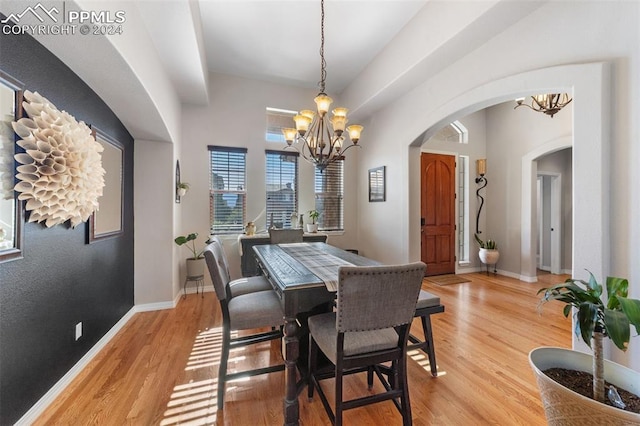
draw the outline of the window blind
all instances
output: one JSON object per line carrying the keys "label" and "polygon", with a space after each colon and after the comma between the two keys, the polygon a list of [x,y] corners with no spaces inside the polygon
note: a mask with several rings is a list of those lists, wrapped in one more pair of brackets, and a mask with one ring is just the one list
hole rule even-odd
{"label": "window blind", "polygon": [[242,232],[244,227],[246,212],[246,148],[238,148],[218,146],[208,146],[210,157],[210,212],[211,230],[212,234]]}
{"label": "window blind", "polygon": [[340,160],[330,164],[322,173],[316,167],[315,172],[315,209],[320,212],[318,223],[320,230],[331,231],[344,230],[344,211],[343,197],[344,191],[344,177],[343,175],[344,161]]}
{"label": "window blind", "polygon": [[278,142],[284,144],[286,143],[282,130],[284,128],[294,128],[295,124],[293,118],[297,113],[294,111],[289,111],[271,108],[267,108],[266,113],[266,135],[265,137],[267,142]]}
{"label": "window blind", "polygon": [[267,228],[272,224],[279,228],[286,228],[295,227],[296,224],[291,224],[290,217],[292,213],[298,211],[298,153],[276,151],[266,150],[266,226]]}

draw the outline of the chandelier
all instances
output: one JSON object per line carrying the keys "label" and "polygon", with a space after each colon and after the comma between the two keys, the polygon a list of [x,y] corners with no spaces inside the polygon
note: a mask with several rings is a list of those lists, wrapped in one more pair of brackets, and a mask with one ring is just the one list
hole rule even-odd
{"label": "chandelier", "polygon": [[[302,110],[293,117],[296,128],[282,128],[287,145],[286,149],[290,147],[299,151],[303,158],[316,166],[322,172],[330,164],[344,159],[344,154],[349,148],[357,146],[363,126],[354,124],[346,127],[348,121],[347,116],[348,109],[340,107],[332,109],[332,118],[327,117],[333,99],[325,93],[326,63],[324,56],[324,0],[321,0],[321,43],[320,47],[321,69],[321,79],[318,83],[320,92],[314,99],[317,106],[317,112],[310,110]],[[346,129],[352,144],[344,147],[345,139],[344,133]],[[298,149],[294,144],[302,146]]]}
{"label": "chandelier", "polygon": [[542,94],[531,96],[531,105],[523,103],[525,98],[516,99],[517,104],[514,109],[524,105],[535,111],[544,113],[552,117],[558,112],[572,101],[572,100],[567,93],[558,94]]}

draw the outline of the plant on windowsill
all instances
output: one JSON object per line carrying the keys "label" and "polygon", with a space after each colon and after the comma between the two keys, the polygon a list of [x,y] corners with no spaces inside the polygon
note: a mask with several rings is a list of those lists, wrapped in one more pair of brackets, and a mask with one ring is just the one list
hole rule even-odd
{"label": "plant on windowsill", "polygon": [[[563,313],[566,318],[573,311],[576,334],[594,351],[592,355],[566,349],[545,347],[534,349],[529,355],[529,361],[535,373],[549,424],[558,424],[569,421],[577,422],[588,421],[594,424],[640,424],[640,373],[610,361],[604,359],[603,348],[604,337],[608,338],[620,349],[626,352],[629,342],[631,325],[635,327],[636,333],[640,333],[640,300],[628,298],[628,279],[613,277],[606,277],[607,304],[602,301],[603,287],[590,271],[589,281],[569,278],[562,284],[540,289],[538,293],[545,293],[539,305],[555,300],[565,303]],[[586,391],[580,392],[572,385],[557,383],[566,377],[573,382],[578,375],[586,375]],[[564,415],[571,416],[568,421]],[[592,381],[591,387],[587,381]]]}
{"label": "plant on windowsill", "polygon": [[318,225],[316,221],[320,215],[320,212],[316,210],[310,210],[309,213],[309,218],[310,216],[312,222],[307,224],[307,231],[311,233],[317,233],[318,229]]}
{"label": "plant on windowsill", "polygon": [[[179,246],[187,244],[186,248],[191,252],[192,256],[188,258],[186,262],[187,268],[187,277],[196,277],[204,275],[204,268],[205,264],[203,255],[204,249],[198,251],[195,245],[195,241],[198,237],[198,233],[192,233],[185,236],[179,236],[174,239],[174,242]],[[192,244],[188,245],[189,241]]]}
{"label": "plant on windowsill", "polygon": [[483,264],[490,265],[494,265],[498,262],[500,255],[495,240],[487,239],[489,240],[484,241],[480,238],[477,232],[474,236],[477,243],[478,243],[480,248],[479,253],[479,257]]}

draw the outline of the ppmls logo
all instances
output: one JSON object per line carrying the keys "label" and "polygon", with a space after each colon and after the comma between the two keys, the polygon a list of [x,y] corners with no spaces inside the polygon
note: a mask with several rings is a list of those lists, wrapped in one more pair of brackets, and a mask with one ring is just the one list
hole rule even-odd
{"label": "ppmls logo", "polygon": [[37,19],[42,23],[46,22],[43,16],[48,16],[53,23],[58,23],[58,20],[56,16],[61,12],[55,7],[53,7],[49,10],[40,3],[36,4],[38,5],[32,6],[28,6],[23,12],[16,14],[12,13],[7,16],[4,20],[0,21],[0,23],[6,24],[10,21],[15,21],[13,22],[19,23],[21,19],[27,15],[33,16]]}
{"label": "ppmls logo", "polygon": [[126,12],[122,10],[68,10],[66,1],[51,2],[45,1],[44,4],[58,3],[48,8],[40,1],[34,6],[28,6],[20,12],[13,12],[0,22],[2,26],[2,33],[6,35],[16,35],[29,34],[33,36],[38,35],[119,35],[123,33],[123,25],[126,20]]}

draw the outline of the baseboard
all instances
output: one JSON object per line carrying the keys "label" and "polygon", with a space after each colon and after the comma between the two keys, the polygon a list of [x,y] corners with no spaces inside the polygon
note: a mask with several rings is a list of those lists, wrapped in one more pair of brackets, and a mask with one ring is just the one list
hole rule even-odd
{"label": "baseboard", "polygon": [[172,301],[161,302],[153,303],[138,305],[134,306],[135,312],[144,312],[160,310],[168,309],[172,309],[176,307],[178,299],[182,293],[179,293],[177,297]]}
{"label": "baseboard", "polygon": [[522,275],[512,274],[511,276],[521,281],[530,283],[534,283],[538,282],[537,276],[532,276],[534,277]]}
{"label": "baseboard", "polygon": [[66,388],[75,378],[90,362],[125,325],[133,316],[137,311],[134,306],[75,364],[57,383],[18,420],[15,425],[20,426],[27,426],[33,424],[35,421],[44,411]]}

